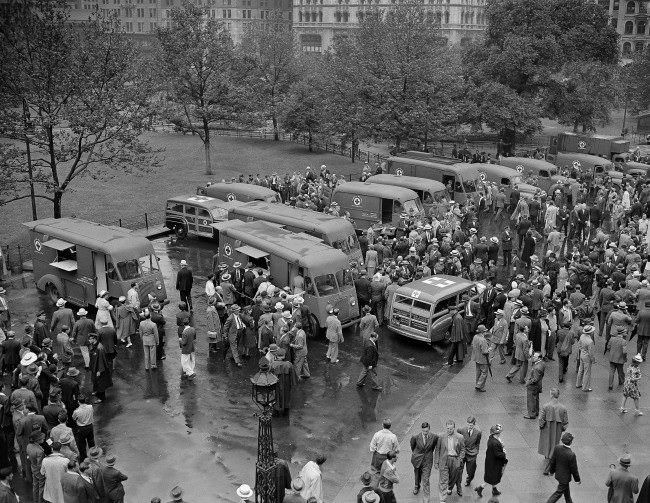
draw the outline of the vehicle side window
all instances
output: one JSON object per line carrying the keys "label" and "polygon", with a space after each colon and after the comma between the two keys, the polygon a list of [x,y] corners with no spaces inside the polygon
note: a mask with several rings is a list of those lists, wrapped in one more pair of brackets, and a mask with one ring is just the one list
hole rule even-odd
{"label": "vehicle side window", "polygon": [[510,185],[510,180],[507,178],[502,178],[501,181],[501,185],[508,186]]}
{"label": "vehicle side window", "polygon": [[195,215],[196,213],[196,207],[188,205],[186,207],[185,213],[191,215]]}
{"label": "vehicle side window", "polygon": [[549,177],[549,172],[545,170],[540,170],[539,175],[540,177],[547,178]]}
{"label": "vehicle side window", "polygon": [[304,276],[304,281],[305,289],[307,293],[312,295],[316,295],[316,292],[314,284],[311,278],[312,277],[307,276],[305,278]]}
{"label": "vehicle side window", "polygon": [[412,297],[407,297],[403,295],[395,295],[394,299],[393,304],[399,304],[403,306],[411,306],[413,301]]}
{"label": "vehicle side window", "polygon": [[419,309],[425,310],[426,312],[430,311],[431,306],[429,303],[417,300],[413,300],[413,307]]}
{"label": "vehicle side window", "polygon": [[183,213],[184,209],[183,204],[179,203],[168,202],[167,205],[167,210],[180,213]]}
{"label": "vehicle side window", "polygon": [[211,219],[211,215],[210,214],[206,209],[200,208],[198,210],[198,216],[202,218]]}
{"label": "vehicle side window", "polygon": [[106,273],[108,278],[112,280],[119,280],[118,276],[117,271],[114,264],[112,262],[108,262],[106,266]]}
{"label": "vehicle side window", "polygon": [[450,309],[456,305],[456,296],[452,296],[445,299],[440,300],[436,305],[434,311],[434,315],[441,313]]}

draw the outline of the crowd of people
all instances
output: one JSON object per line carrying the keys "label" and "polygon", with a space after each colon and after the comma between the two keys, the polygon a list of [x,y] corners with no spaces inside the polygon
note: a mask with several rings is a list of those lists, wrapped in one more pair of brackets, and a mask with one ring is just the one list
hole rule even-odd
{"label": "crowd of people", "polygon": [[[482,283],[479,297],[466,297],[454,309],[446,364],[462,364],[470,351],[477,370],[476,392],[485,391],[492,362],[512,365],[505,379],[526,385],[528,406],[524,418],[548,422],[538,404],[546,365],[557,359],[560,383],[567,379],[573,362],[576,368],[575,385],[585,392],[592,392],[591,368],[596,359],[594,340],[602,336],[610,369],[608,391],[613,391],[615,376],[622,393],[620,412],[625,414],[631,398],[637,415],[641,415],[639,381],[650,338],[650,263],[647,256],[650,239],[650,184],[640,181],[618,187],[607,181],[598,186],[579,176],[572,182],[526,200],[515,190],[507,197],[488,182],[479,183],[477,199],[460,204],[449,198],[437,201],[425,216],[403,215],[397,227],[368,229],[359,239],[364,261],[350,264],[362,316],[359,322],[362,344],[361,369],[356,384],[382,391],[377,375],[379,360],[379,327],[388,321],[393,291],[405,283],[437,274],[451,274]],[[10,307],[0,293],[0,327],[2,371],[11,376],[11,391],[1,395],[3,444],[0,450],[0,474],[22,473],[45,502],[58,503],[61,491],[85,489],[89,495],[114,494],[106,501],[122,501],[121,478],[113,472],[114,456],[102,458],[92,436],[92,405],[107,400],[118,345],[131,346],[136,335],[142,340],[145,370],[155,371],[164,355],[169,329],[163,310],[168,302],[151,295],[141,300],[136,282],[125,296],[111,302],[106,291],[98,296],[94,321],[83,308],[74,313],[61,298],[50,320],[41,312],[18,338],[10,322]],[[217,354],[239,367],[250,357],[279,378],[275,414],[282,415],[290,411],[292,388],[310,377],[307,341],[320,330],[304,301],[304,279],[296,276],[290,286],[278,287],[269,273],[249,263],[226,266],[216,255],[207,282],[200,287],[208,308],[196,315],[194,275],[185,260],[181,261],[175,284],[181,299],[174,314],[181,357],[182,376],[194,380],[196,337],[206,337],[210,354]],[[423,425],[423,437],[414,441],[415,448],[431,449],[441,473],[440,498],[462,491],[458,471],[465,466],[470,484],[476,464],[464,430],[475,431],[470,424],[459,432],[450,420],[445,443]],[[349,218],[328,202],[328,191],[343,180],[322,167],[318,175],[309,168],[303,174],[250,178],[248,182],[266,185],[278,191],[286,203]],[[373,476],[363,501],[370,503],[376,490],[382,503],[390,501],[397,453],[384,442],[373,451]],[[485,481],[498,497],[494,466],[506,463],[498,425],[491,427]],[[328,364],[337,364],[339,344],[346,344],[336,308],[330,308],[325,325]],[[292,491],[322,503],[316,481],[323,458],[306,467]],[[557,444],[570,445],[569,436],[556,432],[544,450],[549,474],[568,459],[553,457]],[[84,371],[75,366],[73,348],[79,346]],[[421,472],[413,490],[429,491]],[[205,319],[206,334],[197,334],[196,317]],[[51,437],[61,423],[71,434]],[[29,451],[44,452],[35,466]],[[95,480],[107,470],[110,482]],[[366,164],[360,179],[374,171]],[[81,389],[82,376],[93,394]],[[14,454],[14,442],[18,447],[20,467]],[[473,488],[481,496],[484,485]],[[96,453],[97,471],[91,468]]]}

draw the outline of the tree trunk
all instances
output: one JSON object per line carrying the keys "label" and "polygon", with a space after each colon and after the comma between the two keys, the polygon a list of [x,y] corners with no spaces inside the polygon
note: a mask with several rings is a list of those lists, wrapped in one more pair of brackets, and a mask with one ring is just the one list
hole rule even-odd
{"label": "tree trunk", "polygon": [[54,193],[53,198],[53,217],[56,218],[61,218],[62,214],[62,204],[61,204],[63,192],[57,189]]}
{"label": "tree trunk", "polygon": [[273,111],[272,118],[273,127],[274,135],[274,141],[279,141],[279,134],[277,117],[276,116],[275,111]]}
{"label": "tree trunk", "polygon": [[578,124],[576,121],[573,126],[573,133],[578,133]]}
{"label": "tree trunk", "polygon": [[212,170],[210,154],[210,133],[208,121],[204,117],[203,122],[204,138],[203,138],[205,153],[205,175],[213,175]]}
{"label": "tree trunk", "polygon": [[424,152],[428,152],[428,130],[425,130],[424,135],[424,139],[423,150]]}
{"label": "tree trunk", "polygon": [[355,161],[357,145],[358,145],[358,142],[355,137],[353,137],[351,143],[351,162],[354,163]]}
{"label": "tree trunk", "polygon": [[313,152],[313,147],[312,142],[313,144],[313,139],[311,129],[308,133],[308,148],[309,152]]}

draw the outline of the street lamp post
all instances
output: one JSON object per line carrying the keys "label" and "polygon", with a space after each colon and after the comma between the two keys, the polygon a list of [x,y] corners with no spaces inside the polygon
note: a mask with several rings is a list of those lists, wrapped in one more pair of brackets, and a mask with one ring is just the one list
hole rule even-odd
{"label": "street lamp post", "polygon": [[276,489],[275,474],[276,464],[273,449],[272,418],[272,409],[276,399],[276,385],[279,379],[270,372],[270,363],[263,357],[259,364],[259,371],[251,378],[252,386],[252,400],[260,407],[258,434],[258,446],[255,482],[256,503],[276,503]]}

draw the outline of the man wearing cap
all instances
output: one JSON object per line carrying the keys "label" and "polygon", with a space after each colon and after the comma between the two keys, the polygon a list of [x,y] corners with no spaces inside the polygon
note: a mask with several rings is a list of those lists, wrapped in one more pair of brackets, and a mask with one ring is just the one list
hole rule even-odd
{"label": "man wearing cap", "polygon": [[[191,379],[195,379],[195,374],[194,370],[195,366],[195,347],[196,331],[194,327],[190,326],[189,319],[184,319],[183,322],[184,325],[179,338],[179,343],[181,350],[181,365],[183,373],[182,375]],[[235,346],[233,352],[237,351],[235,340]]]}
{"label": "man wearing cap", "polygon": [[46,317],[45,312],[41,312],[37,314],[36,320],[34,324],[34,342],[38,347],[42,347],[42,343],[44,339],[50,338],[50,333],[49,328],[46,322]]}
{"label": "man wearing cap", "polygon": [[379,357],[377,343],[378,335],[376,332],[372,332],[367,338],[363,340],[363,348],[360,360],[363,366],[363,368],[357,380],[357,387],[364,387],[366,379],[370,380],[373,390],[381,391],[382,387],[377,382],[377,373],[376,369]]}
{"label": "man wearing cap", "polygon": [[605,485],[610,488],[608,495],[608,503],[628,503],[633,501],[634,495],[639,492],[638,478],[629,472],[629,468],[631,464],[631,456],[627,453],[619,458],[619,466],[615,469],[610,469]]}
{"label": "man wearing cap", "polygon": [[26,450],[26,454],[29,461],[32,479],[32,494],[34,503],[41,503],[42,501],[45,482],[45,478],[43,474],[41,474],[42,462],[45,456],[44,448],[40,445],[45,441],[45,434],[39,430],[35,430],[30,433],[29,440]]}
{"label": "man wearing cap", "polygon": [[99,497],[99,502],[106,502],[106,495],[104,482],[102,472],[103,464],[100,460],[103,455],[103,450],[99,447],[94,447],[90,449],[89,448],[87,461],[89,466],[86,472],[91,479],[93,486]]}
{"label": "man wearing cap", "polygon": [[157,326],[151,319],[151,316],[148,308],[143,311],[144,318],[140,323],[139,332],[141,337],[144,354],[144,366],[145,370],[153,369],[157,369],[156,348],[159,342],[159,336]]}
{"label": "man wearing cap", "polygon": [[574,438],[570,432],[564,432],[561,438],[561,444],[554,447],[549,463],[548,469],[551,474],[555,474],[555,478],[558,482],[558,486],[555,492],[548,498],[547,503],[556,503],[563,495],[566,503],[572,503],[569,485],[572,479],[580,485],[581,481],[578,469],[576,455],[570,447]]}
{"label": "man wearing cap", "polygon": [[149,306],[151,321],[155,323],[158,331],[159,341],[156,351],[156,355],[157,359],[162,360],[166,359],[165,350],[166,333],[165,329],[166,321],[164,316],[162,313],[162,305],[157,301],[153,301]]}
{"label": "man wearing cap", "polygon": [[593,325],[584,326],[578,342],[579,362],[580,362],[576,379],[576,388],[582,388],[583,391],[588,392],[592,391],[591,384],[591,372],[592,366],[595,361],[595,346],[593,336],[595,331]]}
{"label": "man wearing cap", "polygon": [[527,382],[526,380],[527,400],[527,414],[523,415],[525,419],[536,419],[539,414],[539,395],[542,390],[542,382],[545,371],[545,365],[540,354],[538,353],[534,353],[531,359],[532,366]]}
{"label": "man wearing cap", "polygon": [[66,307],[66,300],[60,297],[56,302],[57,310],[53,313],[50,325],[50,332],[53,334],[57,334],[61,331],[61,327],[64,326],[72,327],[75,321],[72,309]]}
{"label": "man wearing cap", "polygon": [[624,364],[627,360],[627,342],[624,337],[624,330],[620,328],[616,328],[612,334],[609,343],[610,347],[609,360],[609,364],[610,368],[609,373],[608,390],[613,390],[614,374],[618,372],[618,382],[619,386],[623,385],[625,379]]}
{"label": "man wearing cap", "polygon": [[485,392],[485,386],[487,378],[489,361],[489,345],[485,337],[488,329],[482,324],[477,327],[476,332],[472,340],[472,360],[475,361],[476,367],[475,389],[481,392]]}
{"label": "man wearing cap", "polygon": [[116,459],[116,455],[106,455],[105,462],[106,466],[102,468],[102,475],[104,482],[107,497],[110,503],[123,503],[125,494],[124,488],[122,482],[128,480],[128,477],[120,471],[115,468]]}
{"label": "man wearing cap", "polygon": [[180,261],[180,269],[177,274],[176,284],[176,288],[179,292],[181,301],[186,302],[190,311],[193,312],[193,308],[191,295],[191,291],[193,284],[193,277],[192,270],[187,266],[187,262],[184,259]]}
{"label": "man wearing cap", "polygon": [[362,306],[362,311],[364,314],[359,323],[359,329],[362,341],[368,338],[372,332],[375,332],[379,326],[379,323],[376,316],[371,313],[371,308],[367,305]]}
{"label": "man wearing cap", "polygon": [[609,340],[615,327],[622,327],[626,333],[626,335],[633,322],[633,318],[627,313],[627,304],[622,301],[616,304],[616,309],[612,311],[606,321],[606,342],[605,347],[607,351],[609,344]]}
{"label": "man wearing cap", "polygon": [[512,382],[512,379],[518,371],[520,373],[519,380],[521,384],[525,384],[525,379],[528,369],[528,360],[530,348],[530,342],[528,339],[527,330],[525,326],[520,326],[515,336],[514,345],[514,354],[515,362],[505,377],[508,382]]}
{"label": "man wearing cap", "polygon": [[77,344],[78,344],[84,361],[85,370],[88,370],[89,364],[88,335],[96,330],[94,323],[89,319],[87,318],[88,312],[83,307],[77,313],[79,318],[74,324],[71,335],[72,341]]}
{"label": "man wearing cap", "polygon": [[[113,385],[112,380],[112,366],[104,348],[103,344],[99,342],[96,334],[89,334],[90,361],[90,369],[93,388],[96,398],[93,403],[102,403],[106,398],[105,390]],[[75,369],[72,366],[69,370]]]}
{"label": "man wearing cap", "polygon": [[329,359],[330,363],[338,363],[338,347],[339,343],[344,342],[341,323],[337,316],[339,311],[335,308],[329,310],[328,316],[326,319],[326,337],[329,342],[326,358]]}
{"label": "man wearing cap", "polygon": [[242,363],[240,357],[238,349],[238,342],[240,335],[243,336],[246,326],[242,320],[240,314],[240,308],[237,304],[231,305],[231,312],[223,326],[223,330],[222,332],[230,344],[225,356],[226,360],[231,355],[235,363],[238,367],[242,367]]}
{"label": "man wearing cap", "polygon": [[68,367],[72,364],[73,352],[72,346],[70,341],[69,326],[65,325],[61,325],[61,331],[56,336],[54,343],[54,351],[59,363],[59,370],[66,371]]}

